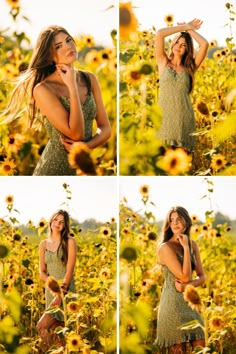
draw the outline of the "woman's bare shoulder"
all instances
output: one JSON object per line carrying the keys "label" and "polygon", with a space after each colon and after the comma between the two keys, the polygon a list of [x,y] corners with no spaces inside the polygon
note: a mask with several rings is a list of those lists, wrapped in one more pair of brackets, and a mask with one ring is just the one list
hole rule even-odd
{"label": "woman's bare shoulder", "polygon": [[165,253],[170,251],[168,250],[171,250],[171,248],[168,241],[166,242],[164,242],[160,244],[157,248],[158,255],[159,254]]}
{"label": "woman's bare shoulder", "polygon": [[192,247],[193,251],[198,250],[198,246],[196,242],[197,241],[191,240]]}
{"label": "woman's bare shoulder", "polygon": [[43,80],[43,81],[37,84],[36,85],[33,90],[33,94],[35,98],[36,97],[39,95],[46,94],[51,94],[56,95],[55,89],[54,91],[52,84],[49,81],[45,80]]}
{"label": "woman's bare shoulder", "polygon": [[68,243],[71,245],[76,245],[76,241],[74,237],[70,236],[68,238]]}
{"label": "woman's bare shoulder", "polygon": [[47,249],[46,248],[46,244],[47,240],[46,239],[42,240],[39,244],[39,248],[43,250]]}

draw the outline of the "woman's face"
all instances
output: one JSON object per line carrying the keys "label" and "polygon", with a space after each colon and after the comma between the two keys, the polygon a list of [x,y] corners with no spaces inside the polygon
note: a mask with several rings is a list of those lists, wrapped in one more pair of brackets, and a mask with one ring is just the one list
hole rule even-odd
{"label": "woman's face", "polygon": [[187,50],[187,44],[185,38],[181,37],[175,42],[175,43],[172,48],[172,50],[174,54],[182,57],[185,53]]}
{"label": "woman's face", "polygon": [[56,215],[53,219],[51,223],[51,227],[52,231],[61,232],[64,228],[65,224],[64,220],[64,216],[59,214],[60,215]]}
{"label": "woman's face", "polygon": [[172,212],[170,216],[170,227],[174,235],[184,234],[186,227],[186,223],[184,219],[176,212]]}
{"label": "woman's face", "polygon": [[73,63],[77,58],[77,54],[75,44],[72,37],[69,35],[63,32],[59,32],[54,38],[53,49],[54,54],[53,59],[56,64],[66,64],[68,65]]}

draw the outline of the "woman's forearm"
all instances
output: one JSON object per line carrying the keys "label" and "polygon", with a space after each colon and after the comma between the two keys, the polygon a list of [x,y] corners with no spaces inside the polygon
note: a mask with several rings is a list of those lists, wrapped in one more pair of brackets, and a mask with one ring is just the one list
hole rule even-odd
{"label": "woman's forearm", "polygon": [[204,284],[205,282],[205,275],[204,274],[197,277],[189,282],[187,283],[189,284],[195,286],[193,287],[197,287]]}
{"label": "woman's forearm", "polygon": [[193,30],[188,30],[189,33],[194,40],[198,43],[200,47],[204,47],[208,48],[208,41],[201,35],[197,32]]}
{"label": "woman's forearm", "polygon": [[157,32],[157,36],[163,38],[164,38],[173,34],[184,31],[187,31],[189,28],[187,24],[184,24],[182,25],[167,27],[160,29]]}
{"label": "woman's forearm", "polygon": [[47,281],[48,275],[45,271],[40,271],[40,279],[44,281],[45,283]]}
{"label": "woman's forearm", "polygon": [[69,119],[68,123],[70,131],[72,132],[70,138],[74,140],[83,140],[84,138],[84,118],[81,106],[78,90],[76,86],[73,86],[69,88],[70,100],[70,108]]}
{"label": "woman's forearm", "polygon": [[93,149],[101,145],[108,140],[111,135],[111,130],[110,126],[106,126],[98,128],[96,134],[85,144],[87,145],[89,149]]}
{"label": "woman's forearm", "polygon": [[184,246],[184,251],[183,268],[183,275],[185,280],[183,281],[188,282],[191,280],[192,270],[191,266],[190,251],[188,246],[186,246],[185,248]]}

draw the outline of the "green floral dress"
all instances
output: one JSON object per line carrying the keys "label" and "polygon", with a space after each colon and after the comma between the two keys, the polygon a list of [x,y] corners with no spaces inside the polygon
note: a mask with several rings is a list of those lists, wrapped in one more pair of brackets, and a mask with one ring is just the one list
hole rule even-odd
{"label": "green floral dress", "polygon": [[[62,255],[62,248],[60,247],[58,251],[53,252],[48,250],[49,249],[45,249],[45,263],[47,267],[47,274],[54,277],[56,279],[60,281],[63,281],[66,271],[66,266],[62,263],[61,259]],[[46,308],[47,309],[48,309],[50,304],[52,301],[54,297],[48,288],[45,288]],[[56,312],[49,315],[60,321],[63,321],[63,315],[60,310]],[[73,293],[76,291],[75,286],[75,281],[73,276],[72,279],[68,289],[68,291]]]}
{"label": "green floral dress", "polygon": [[189,94],[190,82],[190,77],[186,70],[185,70],[180,73],[176,73],[170,66],[166,66],[163,72],[160,76],[160,94],[158,103],[162,110],[162,124],[158,136],[161,141],[166,144],[185,148],[190,151],[193,151],[195,140],[191,134],[195,131],[195,118]]}
{"label": "green floral dress", "polygon": [[[157,325],[157,337],[155,343],[161,348],[167,348],[173,345],[196,340],[204,339],[204,331],[199,327],[189,330],[181,330],[180,327],[190,321],[194,320],[198,320],[201,325],[204,325],[201,317],[199,313],[191,308],[188,303],[184,300],[183,293],[176,290],[174,281],[176,278],[174,274],[170,272],[170,271],[166,265],[162,265],[163,272],[165,280],[162,291],[158,310]],[[183,263],[183,256],[177,253],[177,256],[181,264]]]}
{"label": "green floral dress", "polygon": [[[76,170],[71,167],[68,161],[68,153],[64,147],[60,140],[60,136],[65,137],[61,132],[56,129],[46,117],[44,117],[44,125],[46,129],[49,136],[49,140],[35,169],[33,173],[34,176],[67,176],[76,175]],[[91,89],[85,101],[82,105],[82,109],[84,117],[85,123],[85,136],[84,141],[89,141],[92,137],[93,121],[96,115],[96,106],[94,98]],[[70,107],[70,102],[69,97],[60,96],[59,98],[61,102],[69,113]]]}

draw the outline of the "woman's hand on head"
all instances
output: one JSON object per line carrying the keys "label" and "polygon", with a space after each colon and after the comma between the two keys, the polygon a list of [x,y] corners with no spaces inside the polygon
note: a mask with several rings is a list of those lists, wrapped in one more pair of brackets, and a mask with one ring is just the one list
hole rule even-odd
{"label": "woman's hand on head", "polygon": [[69,66],[65,64],[58,64],[56,65],[57,71],[58,73],[65,84],[69,87],[72,85],[76,85],[76,72],[73,67]]}
{"label": "woman's hand on head", "polygon": [[188,30],[198,30],[201,26],[203,22],[204,21],[202,21],[199,19],[195,19],[187,23],[188,28],[189,26]]}

